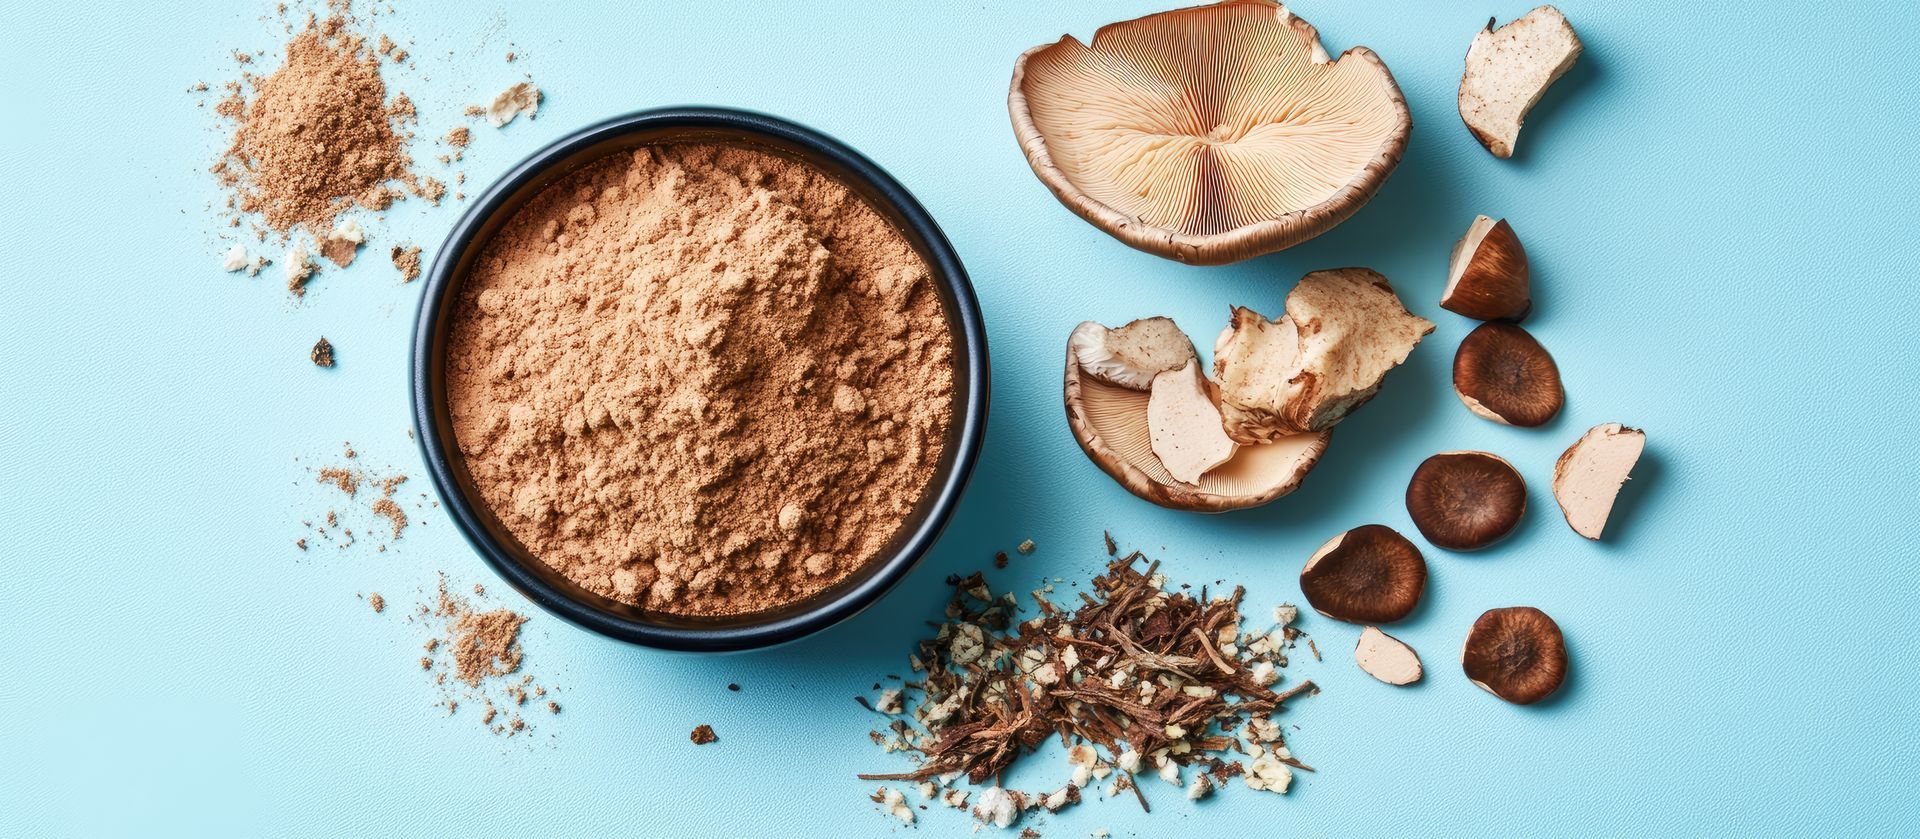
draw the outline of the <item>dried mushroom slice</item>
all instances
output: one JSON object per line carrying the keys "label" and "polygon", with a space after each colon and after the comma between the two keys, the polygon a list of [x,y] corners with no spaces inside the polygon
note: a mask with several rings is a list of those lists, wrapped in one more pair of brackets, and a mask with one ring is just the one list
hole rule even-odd
{"label": "dried mushroom slice", "polygon": [[1148,402],[1148,423],[1151,448],[1171,476],[1185,484],[1196,484],[1204,474],[1231,459],[1238,447],[1224,432],[1221,416],[1197,359],[1190,359],[1181,369],[1162,372],[1154,378]]}
{"label": "dried mushroom slice", "polygon": [[1407,311],[1384,276],[1363,267],[1310,272],[1287,296],[1285,316],[1272,322],[1250,309],[1234,308],[1230,324],[1215,343],[1215,372],[1228,434],[1237,442],[1254,444],[1290,434],[1327,429],[1374,396],[1386,374],[1405,360],[1434,324]]}
{"label": "dried mushroom slice", "polygon": [[1556,462],[1552,487],[1553,493],[1571,529],[1590,540],[1598,540],[1601,536],[1618,493],[1644,450],[1645,436],[1643,431],[1614,423],[1605,423],[1591,429],[1570,447]]}
{"label": "dried mushroom slice", "polygon": [[1526,511],[1526,490],[1523,478],[1506,459],[1480,450],[1437,453],[1418,466],[1406,490],[1406,504],[1411,520],[1430,543],[1443,548],[1460,551],[1478,550],[1505,538],[1513,532]]}
{"label": "dried mushroom slice", "polygon": [[1525,705],[1545,699],[1561,686],[1568,671],[1568,657],[1563,635],[1556,621],[1535,607],[1520,606],[1488,610],[1472,625],[1464,645],[1462,660],[1464,672],[1474,684],[1509,702]]}
{"label": "dried mushroom slice", "polygon": [[1222,512],[1262,505],[1292,492],[1319,461],[1328,444],[1331,431],[1284,436],[1269,443],[1238,447],[1230,460],[1201,474],[1191,485],[1175,478],[1154,450],[1150,413],[1151,393],[1113,385],[1087,374],[1070,347],[1067,355],[1064,388],[1066,413],[1070,429],[1090,459],[1130,492],[1153,503],[1170,508],[1207,512]]}
{"label": "dried mushroom slice", "polygon": [[1538,427],[1550,421],[1564,407],[1564,388],[1555,362],[1542,345],[1522,327],[1504,322],[1487,322],[1478,327],[1463,340],[1454,359],[1453,376],[1456,393],[1466,407],[1479,416],[1503,424],[1524,427]]}
{"label": "dried mushroom slice", "polygon": [[1425,561],[1415,544],[1385,525],[1371,524],[1358,527],[1334,537],[1315,551],[1303,569],[1300,580],[1302,592],[1314,609],[1329,618],[1351,623],[1390,623],[1410,615],[1423,595],[1427,574]]}
{"label": "dried mushroom slice", "polygon": [[1233,0],[1161,13],[1101,27],[1089,46],[1070,36],[1025,52],[1016,62],[1008,101],[1015,133],[1035,173],[1067,208],[1134,248],[1192,264],[1223,264],[1291,247],[1329,230],[1358,210],[1382,184],[1404,154],[1411,120],[1403,95],[1386,67],[1373,51],[1358,46],[1332,60],[1313,27],[1272,0]]}
{"label": "dried mushroom slice", "polygon": [[1452,252],[1447,283],[1440,301],[1441,308],[1481,320],[1521,320],[1531,311],[1530,269],[1524,248],[1508,222],[1479,215]]}
{"label": "dried mushroom slice", "polygon": [[1191,341],[1169,317],[1154,317],[1134,321],[1113,330],[1093,321],[1082,322],[1070,336],[1070,348],[1086,374],[1107,383],[1140,391],[1147,391],[1158,373],[1179,368],[1197,356]]}
{"label": "dried mushroom slice", "polygon": [[1562,13],[1552,5],[1543,5],[1497,30],[1491,18],[1484,30],[1476,34],[1468,53],[1457,100],[1461,117],[1476,139],[1497,158],[1510,158],[1524,119],[1551,84],[1571,68],[1583,50],[1581,42]]}

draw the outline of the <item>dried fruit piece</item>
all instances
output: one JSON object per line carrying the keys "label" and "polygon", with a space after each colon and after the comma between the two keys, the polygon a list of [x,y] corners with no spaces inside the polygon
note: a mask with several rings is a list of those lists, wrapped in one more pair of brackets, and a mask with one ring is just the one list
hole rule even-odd
{"label": "dried fruit piece", "polygon": [[1400,161],[1412,122],[1403,95],[1377,54],[1356,46],[1334,60],[1328,56],[1313,27],[1272,0],[1232,0],[1102,26],[1088,46],[1070,36],[1026,51],[1016,62],[1008,102],[1015,133],[1035,173],[1067,208],[1130,246],[1187,263],[1219,265],[1290,247],[1329,230],[1363,206]]}
{"label": "dried fruit piece", "polygon": [[1417,605],[1423,593],[1428,569],[1418,549],[1401,534],[1384,525],[1372,524],[1354,528],[1328,541],[1313,554],[1301,572],[1301,590],[1314,609],[1327,617],[1351,623],[1390,623],[1406,617]]}
{"label": "dried fruit piece", "polygon": [[1220,413],[1209,393],[1208,383],[1200,370],[1198,359],[1190,359],[1183,367],[1154,376],[1148,404],[1148,423],[1152,450],[1175,479],[1187,484],[1196,484],[1202,475],[1233,457],[1237,445],[1224,433]]}
{"label": "dried fruit piece", "polygon": [[1378,680],[1391,685],[1402,686],[1419,681],[1423,675],[1423,669],[1417,653],[1408,645],[1372,626],[1367,626],[1362,632],[1355,650],[1355,659],[1361,669]]}
{"label": "dried fruit piece", "polygon": [[1416,470],[1406,490],[1406,504],[1411,519],[1427,540],[1438,547],[1461,551],[1477,550],[1502,540],[1513,532],[1526,510],[1525,481],[1507,460],[1480,450],[1438,453],[1424,461]]}
{"label": "dried fruit piece", "polygon": [[1515,21],[1495,29],[1493,19],[1476,35],[1467,54],[1458,99],[1460,115],[1477,140],[1497,158],[1510,158],[1525,116],[1539,100],[1549,85],[1570,69],[1583,50],[1581,42],[1561,12],[1551,5],[1539,6]]}
{"label": "dried fruit piece", "polygon": [[1106,383],[1141,391],[1149,390],[1157,373],[1177,369],[1197,357],[1191,341],[1169,317],[1154,317],[1133,321],[1117,329],[1110,329],[1094,321],[1083,322],[1071,333],[1069,346],[1086,374]]}
{"label": "dried fruit piece", "polygon": [[1570,527],[1584,537],[1594,540],[1600,539],[1618,493],[1644,449],[1645,435],[1643,431],[1613,423],[1604,423],[1591,429],[1563,453],[1556,463],[1552,489]]}
{"label": "dried fruit piece", "polygon": [[1102,381],[1087,373],[1070,342],[1065,363],[1064,398],[1068,423],[1082,449],[1092,461],[1134,495],[1165,507],[1206,512],[1219,512],[1257,506],[1291,493],[1320,459],[1330,439],[1331,431],[1284,436],[1270,443],[1240,447],[1228,462],[1207,471],[1191,484],[1182,483],[1171,474],[1154,450],[1149,417],[1151,394]]}
{"label": "dried fruit piece", "polygon": [[1434,325],[1406,310],[1384,276],[1364,267],[1315,271],[1305,276],[1287,296],[1284,317],[1272,322],[1250,309],[1235,307],[1230,324],[1216,341],[1214,371],[1228,434],[1240,444],[1266,442],[1285,435],[1327,429],[1374,396],[1387,372],[1402,363]]}
{"label": "dried fruit piece", "polygon": [[1456,354],[1453,367],[1455,389],[1462,402],[1476,414],[1499,423],[1523,427],[1537,427],[1551,420],[1563,406],[1564,394],[1556,363],[1539,342],[1518,325],[1490,321],[1478,327],[1463,340]]}
{"label": "dried fruit piece", "polygon": [[1525,251],[1508,222],[1479,215],[1455,247],[1450,260],[1449,278],[1440,301],[1441,307],[1465,316],[1487,321],[1523,319],[1531,310],[1530,271]]}
{"label": "dried fruit piece", "polygon": [[1562,631],[1549,616],[1537,608],[1523,606],[1491,609],[1475,621],[1466,639],[1462,658],[1463,670],[1473,683],[1507,701],[1517,704],[1531,704],[1547,697],[1562,684],[1568,669],[1568,658]]}

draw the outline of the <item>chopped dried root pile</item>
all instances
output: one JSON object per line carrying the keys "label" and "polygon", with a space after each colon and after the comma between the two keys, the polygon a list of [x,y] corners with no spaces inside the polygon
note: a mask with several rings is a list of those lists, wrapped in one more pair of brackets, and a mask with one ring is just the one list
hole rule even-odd
{"label": "chopped dried root pile", "polygon": [[[925,797],[963,808],[971,792],[944,788],[962,776],[973,785],[994,782],[1020,758],[1056,735],[1068,749],[1069,781],[1054,791],[1027,793],[994,786],[980,791],[973,810],[982,821],[1006,827],[1026,808],[1056,810],[1078,802],[1098,780],[1109,796],[1132,792],[1144,807],[1148,800],[1135,779],[1148,771],[1174,786],[1209,791],[1236,775],[1250,788],[1285,792],[1293,768],[1308,769],[1289,753],[1275,715],[1288,699],[1318,690],[1307,680],[1281,692],[1274,689],[1297,631],[1283,624],[1250,631],[1242,629],[1241,588],[1219,598],[1168,589],[1155,561],[1142,569],[1138,552],[1114,560],[1075,604],[1053,604],[1044,589],[1032,593],[1039,615],[1016,623],[1016,596],[993,594],[980,574],[952,580],[956,590],[936,636],[921,642],[908,664],[924,677],[887,692],[869,707],[893,717],[886,733],[872,736],[889,751],[907,751],[919,766],[908,772],[861,775],[868,780],[920,782]],[[884,804],[888,797],[884,788],[874,800]]]}

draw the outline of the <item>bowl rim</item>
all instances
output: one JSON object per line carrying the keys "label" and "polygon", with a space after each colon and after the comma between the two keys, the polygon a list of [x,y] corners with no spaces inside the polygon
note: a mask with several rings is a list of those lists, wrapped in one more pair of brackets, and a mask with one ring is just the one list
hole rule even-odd
{"label": "bowl rim", "polygon": [[[940,227],[908,190],[877,164],[841,141],[805,125],[751,110],[706,106],[675,106],[640,110],[589,125],[550,142],[505,171],[460,216],[434,256],[421,293],[411,345],[408,386],[415,435],[433,484],[456,528],[482,559],[517,591],[548,612],[578,626],[618,640],[659,649],[692,652],[719,652],[758,649],[794,641],[846,620],[873,604],[912,570],[939,537],[961,498],[984,442],[990,390],[987,339],[978,303],[963,265]],[[964,353],[964,401],[950,421],[956,451],[946,476],[927,488],[933,498],[911,532],[868,578],[799,609],[760,623],[671,626],[608,612],[554,586],[498,542],[480,517],[485,501],[468,497],[453,468],[451,430],[443,435],[436,412],[444,398],[444,382],[434,376],[452,320],[442,312],[450,305],[456,269],[482,229],[521,188],[592,148],[625,135],[664,129],[705,129],[764,137],[817,156],[852,178],[870,200],[876,195],[905,227],[924,244],[929,276],[951,294],[950,328],[957,332],[956,357]]]}

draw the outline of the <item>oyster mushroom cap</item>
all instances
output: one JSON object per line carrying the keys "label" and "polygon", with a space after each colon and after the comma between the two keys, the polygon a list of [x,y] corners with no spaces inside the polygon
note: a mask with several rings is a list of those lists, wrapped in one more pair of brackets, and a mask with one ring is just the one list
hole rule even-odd
{"label": "oyster mushroom cap", "polygon": [[1537,427],[1550,421],[1564,405],[1564,390],[1556,364],[1542,345],[1520,326],[1502,322],[1487,322],[1478,327],[1463,340],[1454,359],[1453,376],[1456,393],[1469,410],[1482,417],[1503,424],[1525,427]]}
{"label": "oyster mushroom cap", "polygon": [[1563,453],[1556,463],[1552,485],[1553,494],[1571,528],[1585,538],[1597,541],[1601,536],[1618,493],[1644,450],[1645,436],[1643,431],[1614,423],[1604,423],[1591,429]]}
{"label": "oyster mushroom cap", "polygon": [[1169,474],[1183,484],[1196,484],[1204,474],[1233,458],[1237,446],[1224,432],[1221,415],[1197,359],[1190,359],[1179,369],[1162,372],[1154,377],[1147,406],[1150,446]]}
{"label": "oyster mushroom cap", "polygon": [[1542,5],[1518,19],[1496,29],[1493,20],[1475,36],[1467,54],[1457,101],[1461,117],[1476,139],[1497,158],[1510,158],[1524,119],[1549,86],[1571,68],[1583,50],[1582,44],[1563,14],[1552,5]]}
{"label": "oyster mushroom cap", "polygon": [[1406,309],[1384,276],[1364,267],[1311,272],[1287,295],[1285,316],[1272,322],[1250,309],[1235,307],[1229,326],[1216,340],[1214,369],[1228,434],[1239,443],[1259,442],[1292,433],[1325,430],[1374,396],[1387,372],[1400,365],[1435,325]]}
{"label": "oyster mushroom cap", "polygon": [[1140,391],[1149,390],[1156,375],[1167,370],[1174,370],[1197,357],[1191,341],[1169,317],[1154,317],[1134,321],[1113,330],[1093,321],[1082,322],[1071,335],[1069,345],[1077,361],[1089,375],[1107,383]]}
{"label": "oyster mushroom cap", "polygon": [[1015,63],[1008,104],[1016,136],[1035,173],[1067,208],[1134,248],[1192,264],[1223,264],[1290,247],[1329,230],[1366,204],[1404,154],[1411,121],[1405,99],[1386,66],[1372,50],[1357,46],[1333,60],[1321,44],[1314,28],[1272,0],[1230,0],[1106,25],[1087,45],[1070,36],[1028,50]]}
{"label": "oyster mushroom cap", "polygon": [[1229,461],[1200,475],[1198,481],[1185,485],[1174,477],[1153,449],[1149,413],[1150,393],[1113,385],[1086,374],[1069,347],[1065,366],[1064,397],[1068,425],[1088,458],[1130,492],[1150,502],[1170,508],[1206,512],[1220,512],[1259,506],[1291,493],[1320,460],[1329,442],[1331,431],[1284,436],[1268,443],[1239,447]]}
{"label": "oyster mushroom cap", "polygon": [[1330,618],[1351,623],[1389,623],[1406,617],[1416,607],[1424,591],[1428,569],[1417,547],[1396,531],[1383,525],[1371,524],[1355,528],[1330,539],[1312,555],[1301,572],[1301,591],[1316,611]]}
{"label": "oyster mushroom cap", "polygon": [[1423,675],[1423,668],[1418,655],[1410,646],[1375,627],[1367,626],[1362,632],[1355,650],[1356,662],[1362,670],[1378,680],[1391,685],[1402,686],[1419,681]]}
{"label": "oyster mushroom cap", "polygon": [[1479,215],[1452,251],[1447,282],[1440,301],[1441,308],[1481,320],[1521,320],[1531,311],[1530,270],[1524,248],[1506,219],[1496,221],[1485,215]]}
{"label": "oyster mushroom cap", "polygon": [[1466,638],[1462,658],[1463,671],[1474,684],[1507,701],[1517,704],[1530,704],[1545,698],[1559,688],[1568,672],[1568,658],[1563,634],[1555,621],[1538,608],[1522,606],[1488,610],[1475,621]]}

